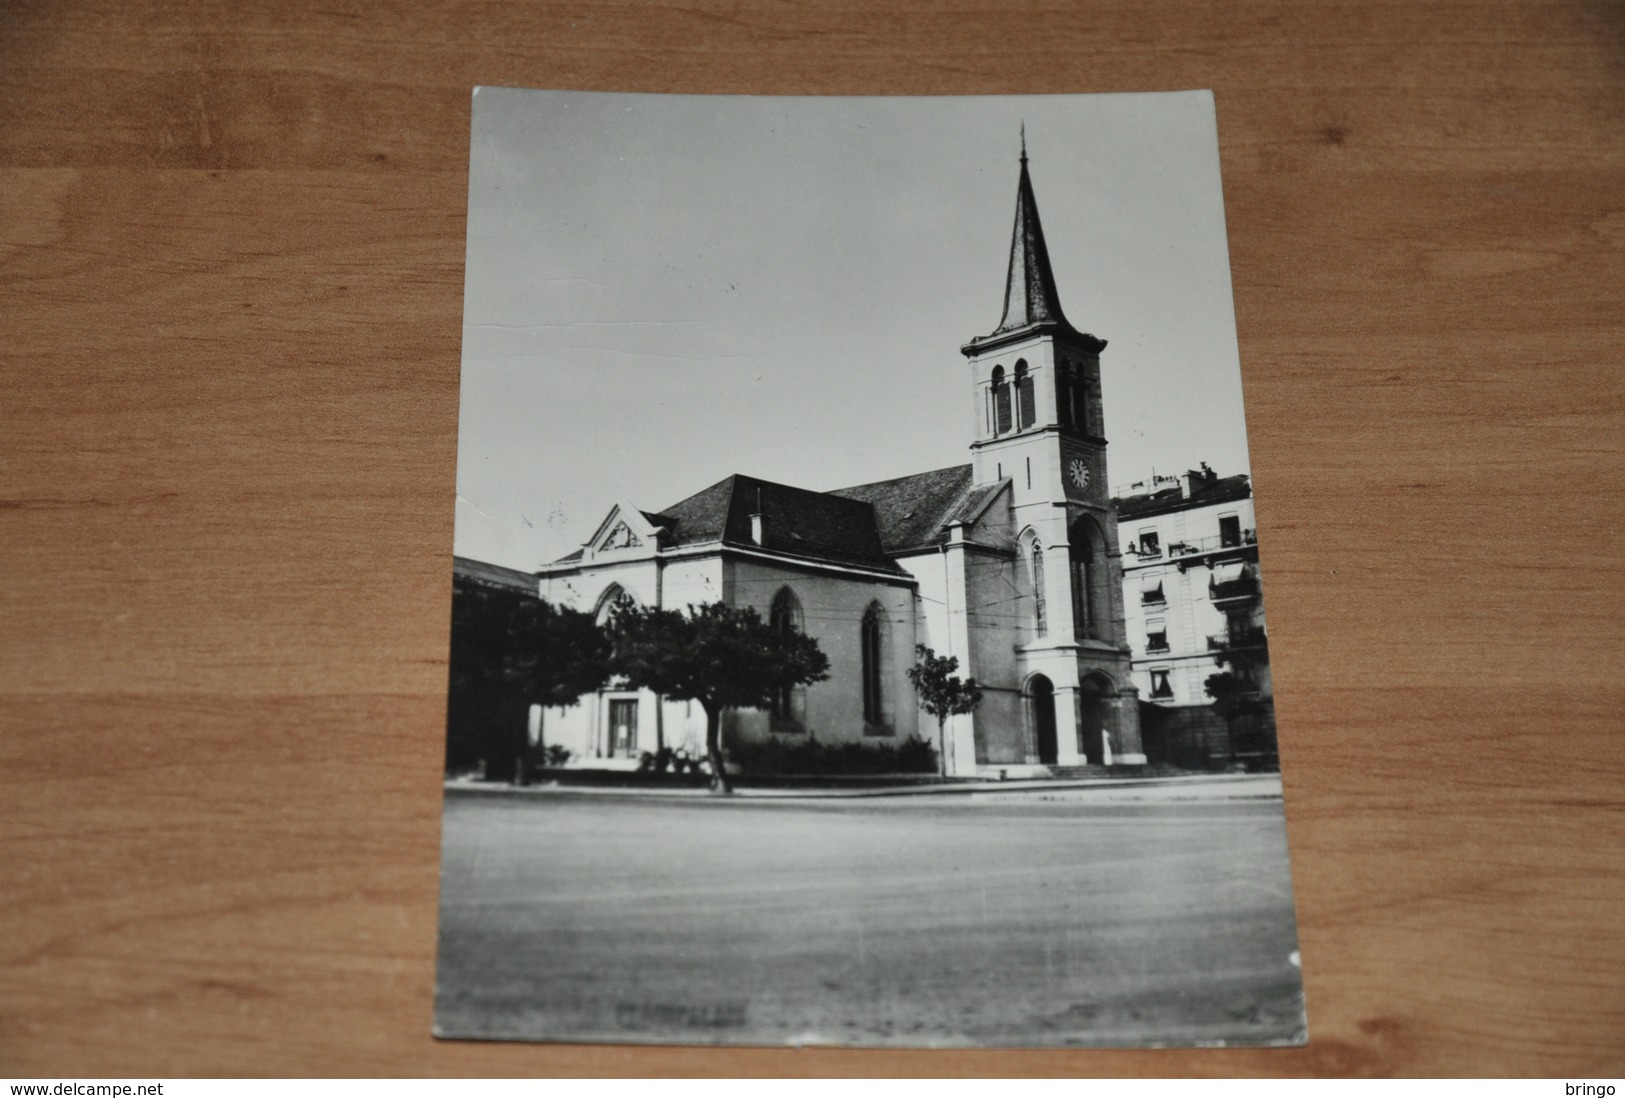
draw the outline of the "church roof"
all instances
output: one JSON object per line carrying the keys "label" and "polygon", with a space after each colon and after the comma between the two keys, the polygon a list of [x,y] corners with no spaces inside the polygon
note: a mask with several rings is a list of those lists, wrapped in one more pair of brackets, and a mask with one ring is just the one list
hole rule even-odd
{"label": "church roof", "polygon": [[735,478],[731,476],[663,510],[659,514],[670,523],[671,540],[668,544],[677,546],[721,540],[726,526]]}
{"label": "church roof", "polygon": [[[964,349],[967,354],[989,343],[1042,330],[1058,330],[1067,334],[1079,335],[1066,318],[1062,310],[1030,176],[1023,134],[1016,207],[1008,269],[1003,313],[998,327],[988,335],[971,340]],[[1086,342],[1099,344],[1095,351],[1103,349],[1105,343],[1092,336],[1082,336]]]}
{"label": "church roof", "polygon": [[[889,571],[899,570],[884,552],[874,507],[865,501],[828,493],[822,493],[735,474],[661,511],[658,516],[670,523],[673,546],[719,541],[723,544]],[[752,516],[761,514],[763,535],[760,545],[753,539]]]}
{"label": "church roof", "polygon": [[[866,502],[874,508],[883,550],[889,553],[941,544],[946,541],[945,524],[959,517],[971,500],[966,495],[977,496],[984,490],[971,490],[972,465],[964,464],[879,482],[838,489],[828,494]],[[996,489],[999,485],[989,485],[983,489]]]}
{"label": "church roof", "polygon": [[[736,473],[658,512],[640,512],[647,521],[664,529],[666,548],[715,543],[828,562],[849,564],[890,572],[901,572],[891,555],[945,544],[949,524],[973,521],[1004,482],[973,486],[971,464],[965,464],[821,493]],[[752,515],[762,515],[762,543],[754,541]],[[553,563],[568,564],[584,559],[579,549]]]}

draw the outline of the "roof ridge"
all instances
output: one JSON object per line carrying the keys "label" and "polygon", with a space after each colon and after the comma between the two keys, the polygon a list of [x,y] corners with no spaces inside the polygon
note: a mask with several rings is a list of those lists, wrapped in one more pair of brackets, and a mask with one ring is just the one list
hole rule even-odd
{"label": "roof ridge", "polygon": [[[668,506],[660,509],[656,513],[669,518],[671,511],[708,492],[718,488],[723,484],[732,480],[740,474],[730,474],[697,491],[693,492]],[[730,493],[733,488],[730,484]]]}
{"label": "roof ridge", "polygon": [[900,482],[940,473],[972,469],[972,463],[966,462],[955,465],[941,467],[895,477],[849,485],[829,490],[826,494],[833,494]]}

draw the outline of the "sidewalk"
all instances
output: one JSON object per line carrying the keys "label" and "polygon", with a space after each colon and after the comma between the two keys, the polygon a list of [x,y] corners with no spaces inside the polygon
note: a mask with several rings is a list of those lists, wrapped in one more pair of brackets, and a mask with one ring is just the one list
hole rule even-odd
{"label": "sidewalk", "polygon": [[[780,801],[930,797],[1003,798],[1084,799],[1117,802],[1281,798],[1282,788],[1280,774],[1217,774],[1144,778],[1032,779],[1001,781],[978,781],[856,789],[779,788],[748,786],[736,788],[731,797],[738,799],[768,799]],[[445,781],[445,790],[493,795],[538,796],[600,796],[676,798],[712,798],[708,788],[648,788],[545,784],[518,786],[459,779]]]}

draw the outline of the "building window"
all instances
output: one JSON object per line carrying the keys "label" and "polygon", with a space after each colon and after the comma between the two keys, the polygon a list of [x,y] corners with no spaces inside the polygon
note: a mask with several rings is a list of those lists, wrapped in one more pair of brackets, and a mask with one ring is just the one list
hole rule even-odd
{"label": "building window", "polygon": [[1150,697],[1158,699],[1171,699],[1175,696],[1170,681],[1170,668],[1156,668],[1150,670],[1151,689]]}
{"label": "building window", "polygon": [[1039,638],[1047,635],[1047,613],[1043,556],[1041,544],[1034,539],[1030,554],[1030,564],[1032,576],[1032,587],[1034,594],[1034,612],[1035,634]]}
{"label": "building window", "polygon": [[1160,536],[1155,527],[1143,528],[1139,531],[1137,552],[1140,559],[1157,558],[1161,556]]}
{"label": "building window", "polygon": [[1014,371],[1014,384],[1016,392],[1017,418],[1017,429],[1031,428],[1036,421],[1034,385],[1032,376],[1025,360],[1017,360]]}
{"label": "building window", "polygon": [[1259,586],[1256,574],[1249,570],[1245,563],[1229,563],[1216,566],[1212,571],[1209,584],[1209,597],[1216,602],[1226,600],[1256,599],[1259,594]]}
{"label": "building window", "polygon": [[1164,619],[1155,618],[1147,620],[1146,625],[1147,640],[1146,645],[1146,652],[1151,653],[1168,652],[1170,647],[1167,637],[1167,627]]}
{"label": "building window", "polygon": [[1148,574],[1141,577],[1141,601],[1144,606],[1166,605],[1166,600],[1163,585],[1163,580],[1161,574]]}
{"label": "building window", "polygon": [[1240,546],[1242,542],[1239,515],[1235,514],[1226,514],[1219,517],[1220,544],[1222,548],[1231,548]]}
{"label": "building window", "polygon": [[[776,731],[800,731],[799,708],[800,695],[799,688],[787,686],[774,690],[771,701],[771,727]],[[773,630],[786,633],[801,631],[802,615],[800,603],[788,586],[780,589],[775,597],[770,610],[769,623]]]}
{"label": "building window", "polygon": [[864,721],[871,726],[880,724],[882,720],[882,608],[877,604],[872,604],[864,615],[861,625],[861,641],[863,712]]}
{"label": "building window", "polygon": [[1011,398],[1010,389],[1005,380],[1005,373],[1002,366],[995,366],[992,375],[990,395],[992,403],[993,434],[1002,434],[1011,431]]}

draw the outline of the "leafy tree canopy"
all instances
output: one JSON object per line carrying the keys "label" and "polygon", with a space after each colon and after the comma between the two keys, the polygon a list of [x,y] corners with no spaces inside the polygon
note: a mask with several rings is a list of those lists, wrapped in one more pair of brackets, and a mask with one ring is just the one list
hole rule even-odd
{"label": "leafy tree canopy", "polygon": [[468,585],[458,589],[453,604],[450,691],[448,714],[448,767],[483,759],[488,776],[523,776],[528,748],[524,711],[533,703],[566,707],[604,684],[609,676],[610,641],[590,615],[510,591]]}
{"label": "leafy tree canopy", "polygon": [[1238,717],[1263,712],[1263,707],[1252,694],[1255,688],[1251,682],[1229,671],[1224,671],[1208,676],[1204,682],[1204,691],[1213,701],[1212,706],[1216,713],[1227,721]]}
{"label": "leafy tree canopy", "polygon": [[917,664],[906,672],[915,689],[919,707],[935,718],[938,724],[941,761],[944,775],[950,767],[951,746],[946,740],[946,722],[949,717],[972,712],[983,698],[983,693],[973,678],[961,679],[957,674],[959,664],[956,656],[939,656],[927,645],[916,645]]}
{"label": "leafy tree canopy", "polygon": [[649,688],[674,700],[697,700],[706,708],[767,708],[776,690],[826,680],[830,663],[814,639],[802,633],[772,629],[752,607],[733,607],[717,602],[688,607],[686,612],[638,606],[627,601],[617,606],[613,616],[614,672],[625,677],[629,686]]}
{"label": "leafy tree canopy", "polygon": [[720,754],[720,714],[726,708],[768,708],[776,691],[828,679],[828,660],[814,639],[798,632],[775,629],[752,608],[731,607],[717,602],[688,607],[686,612],[643,607],[624,599],[613,611],[611,630],[614,646],[611,668],[632,687],[647,688],[670,699],[699,701],[707,717],[707,751],[716,791],[727,792],[729,787]]}
{"label": "leafy tree canopy", "polygon": [[567,706],[604,685],[610,676],[612,648],[609,636],[588,612],[553,605],[543,600],[527,601],[514,609],[509,627],[506,675],[530,696],[548,706]]}
{"label": "leafy tree canopy", "polygon": [[928,646],[916,645],[918,663],[906,673],[915,687],[920,708],[937,719],[940,728],[950,716],[972,712],[983,698],[983,693],[974,678],[962,679],[956,674],[959,664],[956,656],[939,656]]}

